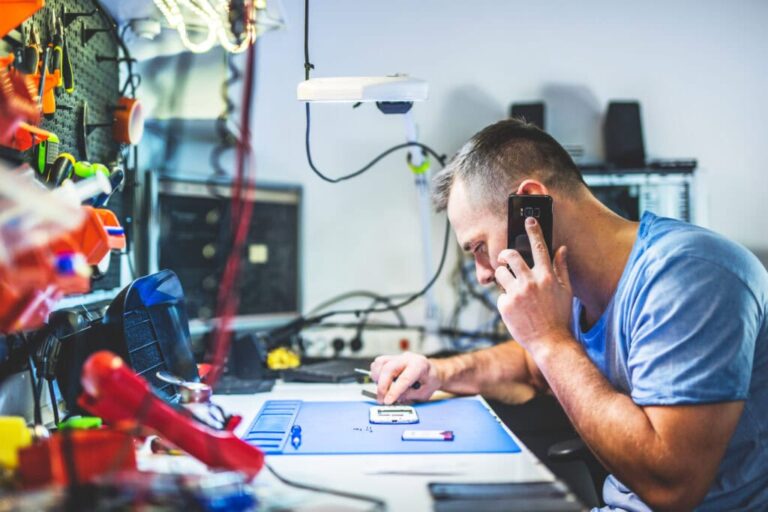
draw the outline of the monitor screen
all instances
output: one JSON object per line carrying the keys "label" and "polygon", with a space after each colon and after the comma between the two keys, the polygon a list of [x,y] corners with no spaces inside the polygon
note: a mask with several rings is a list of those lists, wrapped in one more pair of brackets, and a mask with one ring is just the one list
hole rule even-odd
{"label": "monitor screen", "polygon": [[[231,246],[232,236],[230,211],[231,185],[173,178],[159,178],[157,185],[157,200],[155,208],[158,234],[155,242],[157,269],[172,269],[178,276],[184,289],[188,317],[205,322],[215,317],[217,297],[223,268]],[[240,276],[238,280],[239,307],[236,325],[249,327],[296,315],[300,310],[301,187],[291,185],[258,185],[248,193],[255,201],[247,239],[241,257]]]}

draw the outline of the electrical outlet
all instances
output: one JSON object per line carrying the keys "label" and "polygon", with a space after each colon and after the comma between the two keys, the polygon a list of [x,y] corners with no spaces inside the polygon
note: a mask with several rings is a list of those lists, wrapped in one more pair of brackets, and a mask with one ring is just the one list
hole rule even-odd
{"label": "electrical outlet", "polygon": [[362,332],[362,337],[363,345],[362,349],[358,354],[362,357],[373,357],[384,354],[398,354],[407,351],[420,352],[423,335],[421,331],[413,329],[370,329]]}
{"label": "electrical outlet", "polygon": [[335,353],[333,346],[334,340],[339,339],[344,340],[344,347],[338,355],[345,357],[373,357],[384,354],[398,354],[408,350],[420,352],[423,335],[418,329],[367,329],[362,332],[362,348],[358,351],[352,351],[351,344],[357,333],[355,328],[330,327],[330,328],[315,327],[311,329],[304,330],[301,334],[304,344],[306,355],[310,357],[333,357]]}

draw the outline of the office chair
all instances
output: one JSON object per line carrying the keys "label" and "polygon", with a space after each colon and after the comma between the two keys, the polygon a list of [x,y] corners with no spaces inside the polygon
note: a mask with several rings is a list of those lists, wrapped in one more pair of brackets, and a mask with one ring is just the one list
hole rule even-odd
{"label": "office chair", "polygon": [[488,399],[488,403],[499,417],[515,434],[558,478],[565,483],[584,505],[591,507],[602,507],[602,485],[608,473],[587,448],[576,432],[559,403],[553,396],[540,395],[523,404],[511,405]]}
{"label": "office chair", "polygon": [[603,506],[602,491],[603,484],[609,473],[597,459],[580,437],[576,437],[567,440],[558,442],[550,446],[547,452],[547,459],[554,463],[580,462],[584,464],[589,473],[590,478],[595,494],[597,501],[596,506]]}

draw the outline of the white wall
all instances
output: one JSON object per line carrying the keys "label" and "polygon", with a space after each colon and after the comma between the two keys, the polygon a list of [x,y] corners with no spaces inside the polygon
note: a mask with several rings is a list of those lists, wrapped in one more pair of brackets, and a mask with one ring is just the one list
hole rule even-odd
{"label": "white wall", "polygon": [[[505,116],[512,101],[547,100],[549,129],[563,143],[582,143],[592,158],[601,156],[600,117],[610,99],[638,99],[642,104],[646,151],[649,157],[696,157],[699,162],[698,178],[703,194],[698,198],[708,213],[702,223],[748,246],[768,261],[768,220],[763,206],[768,193],[768,122],[768,70],[765,61],[768,50],[768,3],[759,0],[734,2],[724,0],[661,2],[475,0],[312,1],[311,6],[310,51],[315,76],[383,74],[406,72],[430,82],[430,100],[414,108],[423,141],[450,155],[474,132]],[[253,133],[259,179],[302,183],[305,187],[305,306],[310,307],[336,293],[361,288],[387,293],[416,290],[423,284],[415,191],[402,154],[392,156],[364,176],[339,185],[327,185],[311,174],[304,156],[304,109],[295,99],[296,84],[303,79],[303,1],[282,0],[288,29],[269,33],[259,40],[257,98]],[[384,149],[404,140],[402,120],[384,116],[369,106],[353,110],[348,105],[318,105],[313,108],[313,143],[315,163],[331,176],[354,170]],[[189,93],[206,106],[218,95],[219,65],[206,72],[205,84]],[[193,145],[182,151],[182,167],[207,169],[207,146]],[[435,256],[442,236],[442,218],[433,218]],[[446,278],[441,283],[441,299],[446,310],[452,304]],[[417,307],[408,312],[411,319],[418,320],[421,310]]]}

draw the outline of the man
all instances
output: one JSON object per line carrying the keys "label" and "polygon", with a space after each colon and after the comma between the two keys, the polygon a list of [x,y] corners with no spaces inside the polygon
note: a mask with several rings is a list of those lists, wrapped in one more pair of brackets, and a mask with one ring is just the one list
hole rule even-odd
{"label": "man", "polygon": [[[478,132],[434,179],[437,210],[446,209],[460,245],[474,255],[478,280],[502,288],[497,307],[514,341],[448,359],[432,360],[412,353],[378,357],[371,367],[380,403],[427,399],[437,389],[462,394],[479,394],[504,399],[527,394],[526,389],[554,393],[584,441],[611,473],[602,490],[608,507],[620,510],[768,510],[768,274],[756,258],[742,247],[704,229],[645,213],[638,224],[615,215],[592,195],[566,151],[546,133],[520,121],[505,120]],[[507,197],[509,193],[551,195],[554,203],[554,258],[551,262],[540,227],[533,218],[526,223],[535,260],[530,269],[517,251],[507,249]],[[416,380],[422,383],[418,390],[409,389]]]}

